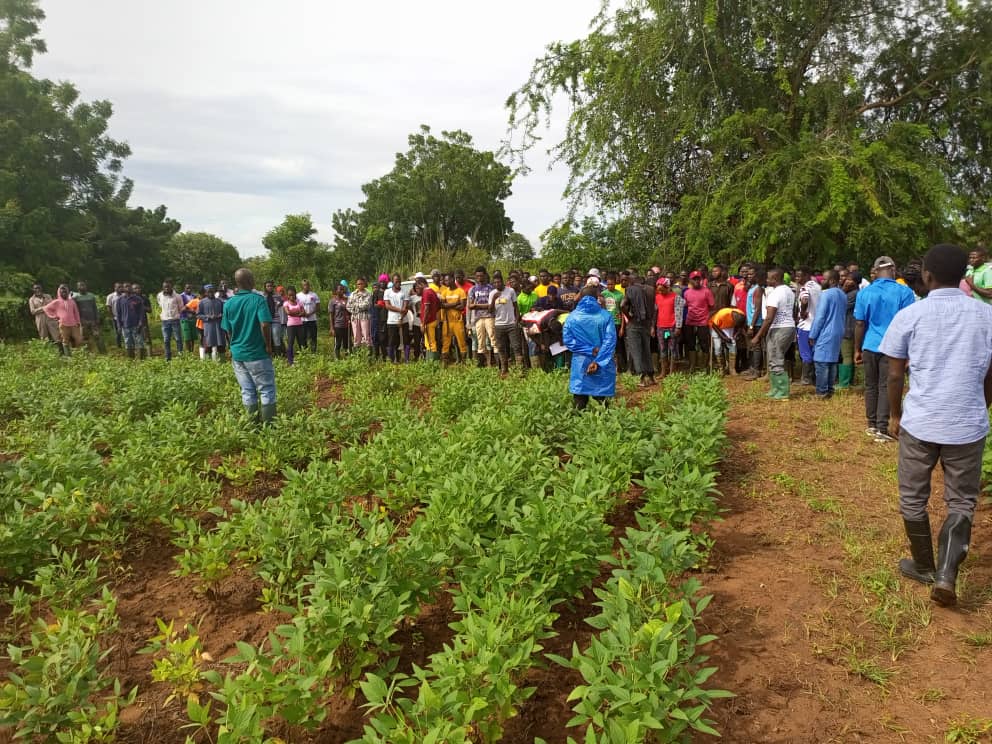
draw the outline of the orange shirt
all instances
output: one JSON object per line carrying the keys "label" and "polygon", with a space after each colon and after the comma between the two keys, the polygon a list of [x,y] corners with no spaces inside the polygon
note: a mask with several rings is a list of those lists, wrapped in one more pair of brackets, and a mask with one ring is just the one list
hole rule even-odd
{"label": "orange shirt", "polygon": [[714,328],[719,328],[725,331],[733,330],[736,315],[744,318],[744,312],[735,308],[723,308],[715,313],[710,320],[710,326]]}
{"label": "orange shirt", "polygon": [[[185,305],[185,309],[192,311],[194,313],[198,312],[197,311],[200,300],[200,298],[194,297]],[[197,318],[196,323],[196,327],[201,330],[203,329],[203,324],[202,319]]]}

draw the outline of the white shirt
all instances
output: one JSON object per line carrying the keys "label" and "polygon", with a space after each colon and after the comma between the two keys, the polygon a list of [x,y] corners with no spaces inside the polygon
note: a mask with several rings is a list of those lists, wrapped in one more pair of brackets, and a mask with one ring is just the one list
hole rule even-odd
{"label": "white shirt", "polygon": [[306,322],[316,321],[316,312],[319,305],[319,297],[314,291],[309,292],[298,292],[296,296],[298,303],[302,305],[306,314],[303,319]]}
{"label": "white shirt", "polygon": [[116,304],[121,295],[115,291],[106,296],[105,305],[109,310],[113,319],[117,318]]}
{"label": "white shirt", "polygon": [[171,295],[167,295],[163,292],[157,293],[157,299],[160,309],[160,320],[167,321],[178,320],[184,304],[179,294],[174,291]]}
{"label": "white shirt", "polygon": [[795,294],[789,285],[781,284],[774,288],[766,288],[764,298],[765,317],[767,318],[769,308],[776,307],[776,313],[769,330],[776,328],[795,328],[795,322],[793,316],[793,311]]}
{"label": "white shirt", "polygon": [[[407,298],[406,293],[401,290],[389,289],[384,292],[384,300],[387,305],[391,305],[395,307],[402,307]],[[389,311],[387,319],[387,325],[398,325],[401,321],[402,317],[402,313]]]}
{"label": "white shirt", "polygon": [[811,331],[814,322],[816,310],[822,291],[821,286],[814,280],[810,280],[799,290],[799,299],[801,304],[803,298],[808,298],[807,311],[807,315],[805,319],[801,319],[798,323],[798,330]]}

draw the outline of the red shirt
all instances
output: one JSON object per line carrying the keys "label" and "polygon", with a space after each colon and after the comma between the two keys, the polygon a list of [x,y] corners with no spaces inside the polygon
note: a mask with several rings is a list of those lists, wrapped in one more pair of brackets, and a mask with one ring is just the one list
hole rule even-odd
{"label": "red shirt", "polygon": [[672,328],[676,327],[675,308],[676,293],[672,292],[663,293],[655,293],[655,302],[657,310],[657,322],[656,324],[658,328]]}
{"label": "red shirt", "polygon": [[426,326],[427,324],[436,322],[440,305],[439,297],[435,291],[429,287],[423,289],[421,297],[421,322],[422,326]]}
{"label": "red shirt", "polygon": [[745,283],[742,281],[738,281],[735,285],[733,294],[734,300],[734,307],[744,309],[746,302],[746,294]]}

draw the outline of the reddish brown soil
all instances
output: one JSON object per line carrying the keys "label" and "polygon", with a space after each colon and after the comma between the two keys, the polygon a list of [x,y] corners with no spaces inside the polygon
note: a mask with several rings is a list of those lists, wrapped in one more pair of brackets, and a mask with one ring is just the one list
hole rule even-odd
{"label": "reddish brown soil", "polygon": [[325,377],[321,376],[316,379],[315,387],[316,401],[317,408],[326,408],[332,406],[346,406],[349,400],[344,393],[343,386],[341,382]]}
{"label": "reddish brown soil", "polygon": [[[884,645],[885,636],[866,619],[866,596],[857,579],[867,570],[893,568],[905,551],[894,473],[898,444],[877,444],[866,436],[861,392],[844,393],[827,402],[818,402],[806,391],[788,402],[772,403],[763,398],[766,382],[748,383],[735,379],[728,381],[732,404],[728,430],[731,450],[719,481],[726,518],[710,531],[716,541],[712,573],[702,577],[714,600],[704,614],[703,625],[721,638],[710,647],[711,662],[720,668],[710,684],[735,692],[738,697],[720,702],[712,712],[725,742],[897,742],[943,741],[954,719],[966,716],[992,718],[992,684],[981,670],[990,662],[990,648],[968,646],[961,634],[988,630],[992,580],[990,512],[983,507],[977,517],[969,571],[960,609],[942,609],[929,602],[925,588],[901,579],[898,592],[932,610],[932,621],[918,631],[895,661]],[[850,648],[857,648],[856,658],[868,660],[893,673],[884,688],[852,672]],[[853,536],[881,552],[874,562],[855,564],[845,552],[844,538]],[[801,496],[805,487],[807,495],[833,497],[840,506],[839,514],[813,510]],[[943,516],[939,468],[936,474],[932,521],[938,526]],[[783,489],[783,472],[804,486]]]}

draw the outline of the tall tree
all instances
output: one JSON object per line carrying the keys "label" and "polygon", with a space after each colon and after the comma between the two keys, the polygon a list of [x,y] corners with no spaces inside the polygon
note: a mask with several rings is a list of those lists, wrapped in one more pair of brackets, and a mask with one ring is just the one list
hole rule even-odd
{"label": "tall tree", "polygon": [[503,259],[515,265],[520,265],[533,260],[535,256],[533,247],[529,240],[523,234],[516,232],[512,232],[500,247],[498,251],[494,252],[494,257]]}
{"label": "tall tree", "polygon": [[[46,52],[45,42],[37,35],[44,15],[34,0],[0,0],[0,209],[0,271],[25,271],[49,284],[71,277],[85,277],[96,285],[110,279],[114,258],[101,252],[107,247],[134,238],[130,251],[148,259],[150,265],[157,261],[163,242],[174,233],[172,220],[166,230],[164,207],[149,213],[139,209],[125,215],[132,184],[120,176],[124,160],[130,153],[129,147],[106,134],[113,107],[108,101],[82,102],[73,84],[36,78],[29,72],[35,55]],[[131,267],[133,277],[148,280],[141,267]],[[114,225],[119,232],[109,233]]]}
{"label": "tall tree", "polygon": [[181,232],[172,237],[164,251],[166,272],[175,282],[190,282],[196,284],[219,279],[223,277],[230,278],[241,264],[241,259],[236,247],[212,234],[201,232]]}
{"label": "tall tree", "polygon": [[992,92],[989,75],[992,64],[992,4],[932,0],[631,0],[620,5],[607,2],[584,40],[550,45],[527,81],[507,102],[511,113],[511,151],[519,155],[537,142],[537,128],[552,112],[554,98],[563,93],[571,108],[566,136],[553,151],[572,171],[567,194],[576,205],[586,201],[652,225],[663,235],[662,250],[672,258],[739,258],[831,261],[842,257],[890,254],[903,258],[966,224],[989,221],[992,191]]}
{"label": "tall tree", "polygon": [[434,247],[456,252],[473,243],[491,251],[501,245],[512,229],[512,221],[506,216],[504,202],[511,194],[512,173],[492,152],[476,150],[470,135],[462,131],[443,132],[436,138],[426,125],[410,136],[408,152],[397,154],[393,171],[361,187],[365,197],[358,210],[346,210],[335,213],[333,223],[336,233],[335,250],[354,257],[365,272],[388,265],[405,264]]}
{"label": "tall tree", "polygon": [[306,278],[313,282],[324,283],[329,281],[328,266],[331,256],[330,248],[314,239],[317,231],[313,224],[311,214],[287,215],[283,222],[268,232],[263,239],[263,245],[269,252],[267,260],[267,268],[271,276],[278,276],[284,281],[299,281]]}

